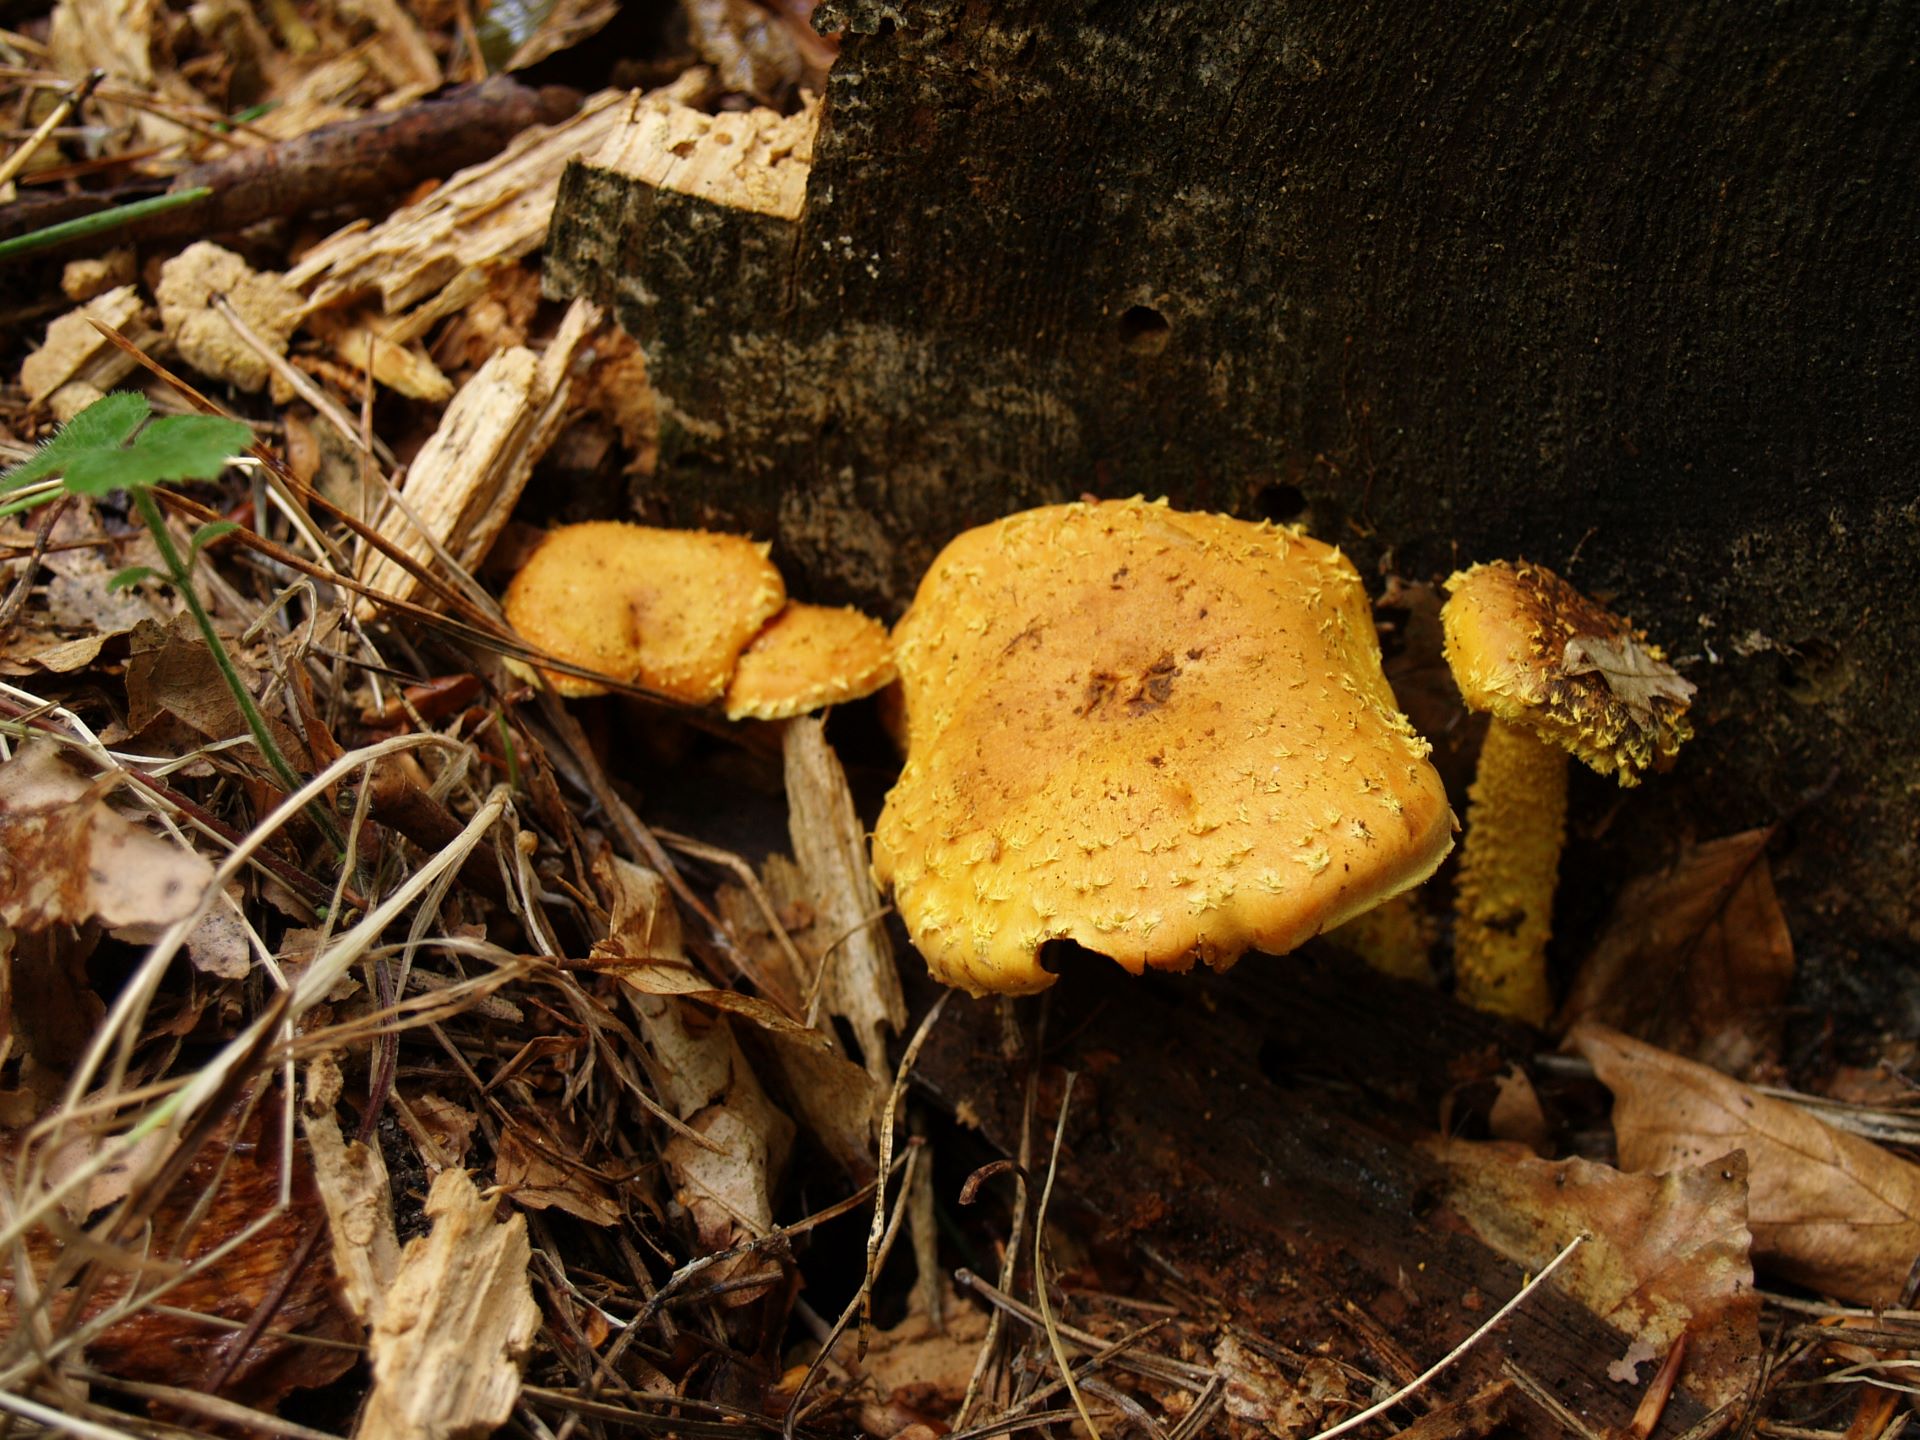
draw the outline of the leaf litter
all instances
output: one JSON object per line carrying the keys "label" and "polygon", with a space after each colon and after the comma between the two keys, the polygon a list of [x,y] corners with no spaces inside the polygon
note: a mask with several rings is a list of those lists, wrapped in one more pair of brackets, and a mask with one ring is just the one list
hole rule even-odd
{"label": "leaf litter", "polygon": [[[9,531],[12,605],[0,644],[0,917],[8,925],[0,1048],[1,1409],[68,1414],[108,1435],[166,1422],[194,1432],[409,1434],[729,1431],[978,1437],[1052,1425],[1188,1440],[1202,1433],[1300,1435],[1362,1412],[1387,1385],[1316,1348],[1238,1329],[1174,1284],[1163,1300],[1105,1295],[1065,1225],[1028,1209],[1057,1177],[1024,1145],[1003,1218],[968,1232],[999,1247],[998,1284],[931,1273],[954,1254],[934,1149],[894,1067],[910,1015],[843,762],[817,720],[725,740],[778,767],[789,851],[745,855],[649,824],[650,761],[619,753],[603,709],[589,732],[536,703],[508,661],[528,661],[478,581],[513,509],[573,447],[643,475],[654,460],[653,405],[639,350],[588,308],[541,307],[535,259],[564,164],[635,105],[794,104],[832,58],[801,1],[693,6],[693,47],[652,92],[600,89],[459,173],[370,199],[373,223],[318,219],[224,246],[143,244],[70,262],[59,282],[75,309],[16,327],[23,408],[0,410],[0,458],[72,492],[41,528]],[[1550,1232],[1594,1234],[1555,1283],[1620,1329],[1619,1384],[1646,1383],[1654,1360],[1711,1403],[1731,1403],[1753,1379],[1745,1204],[1762,1270],[1843,1300],[1901,1300],[1914,1211],[1908,1162],[1666,1051],[1746,1074],[1776,1065],[1792,952],[1757,831],[1696,846],[1624,894],[1577,981],[1566,1019],[1609,1021],[1666,1048],[1578,1030],[1617,1107],[1622,1175],[1589,1162],[1443,1143],[1457,1213],[1519,1264],[1538,1267]],[[4,57],[24,106],[66,92],[95,63],[115,73],[85,106],[88,151],[24,156],[22,195],[49,161],[80,167],[84,201],[245,160],[291,182],[358,120],[424,120],[428,87],[484,74],[505,18],[520,60],[566,53],[614,10],[571,3],[466,16],[466,6],[124,6],[66,0]],[[114,486],[206,470],[202,449],[231,425],[170,366],[245,413],[264,443],[201,497],[157,492],[179,546],[195,534],[193,583],[293,779],[276,773]],[[1900,1312],[1801,1325],[1783,1362],[1888,1380],[1920,1335]],[[1435,1440],[1507,1424],[1525,1386],[1507,1379],[1455,1400],[1406,1397],[1395,1421]],[[1642,704],[1692,689],[1650,651],[1574,645],[1568,664],[1602,669]],[[1519,1066],[1501,1084],[1494,1126],[1551,1155],[1558,1116]],[[808,1300],[832,1292],[838,1224],[859,1228],[858,1285],[835,1330]],[[881,1292],[908,1305],[858,1345],[833,1341]],[[1852,1440],[1878,1435],[1892,1390],[1869,1384]],[[1444,677],[1425,701],[1452,728]],[[1850,1121],[1910,1136],[1877,1110]]]}

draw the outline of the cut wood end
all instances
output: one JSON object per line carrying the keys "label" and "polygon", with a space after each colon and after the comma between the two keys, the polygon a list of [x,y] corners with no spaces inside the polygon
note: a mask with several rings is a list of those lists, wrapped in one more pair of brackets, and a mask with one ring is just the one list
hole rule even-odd
{"label": "cut wood end", "polygon": [[801,110],[788,117],[763,107],[736,113],[708,114],[666,97],[634,106],[623,125],[613,131],[589,164],[664,190],[684,194],[730,208],[795,221],[803,211],[820,111],[817,99],[809,97]]}

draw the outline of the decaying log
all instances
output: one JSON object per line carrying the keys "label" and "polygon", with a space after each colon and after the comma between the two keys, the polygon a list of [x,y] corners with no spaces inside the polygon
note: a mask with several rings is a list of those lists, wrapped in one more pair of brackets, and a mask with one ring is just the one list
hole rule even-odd
{"label": "decaying log", "polygon": [[[1822,1009],[1863,950],[1920,939],[1920,878],[1911,759],[1920,677],[1903,652],[1920,613],[1916,330],[1920,277],[1909,255],[1920,212],[1920,88],[1909,79],[1911,12],[1890,0],[1850,7],[1593,6],[1481,0],[1424,15],[1316,1],[1283,9],[1233,0],[1095,6],[1086,0],[935,0],[911,7],[843,0],[821,10],[844,34],[813,146],[754,147],[803,203],[771,208],[686,183],[720,141],[771,133],[779,117],[686,117],[633,126],[566,176],[549,244],[549,287],[602,299],[641,340],[661,404],[660,467],[634,497],[645,514],[765,534],[799,593],[899,611],[935,549],[959,529],[1032,502],[1137,492],[1309,525],[1374,568],[1437,579],[1465,561],[1517,555],[1554,566],[1633,613],[1701,685],[1700,736],[1679,767],[1620,805],[1598,787],[1577,793],[1572,864],[1618,885],[1684,832],[1730,833],[1798,810],[1801,825],[1778,877]],[[1576,937],[1606,889],[1592,886],[1557,931]]]}
{"label": "decaying log", "polygon": [[[1435,992],[1320,956],[1247,960],[1226,975],[1124,977],[1107,965],[1068,974],[1049,996],[1036,1144],[1044,1155],[1065,1070],[1077,1072],[1051,1214],[1095,1254],[1131,1259],[1147,1292],[1163,1282],[1184,1308],[1384,1376],[1439,1360],[1524,1283],[1523,1271],[1486,1248],[1446,1205],[1443,1172],[1411,1142],[1435,1123],[1445,1096],[1464,1099],[1469,1074],[1493,1072],[1531,1051],[1519,1031],[1449,1003]],[[1497,1384],[1511,1361],[1598,1433],[1623,1434],[1641,1390],[1607,1377],[1629,1340],[1553,1287],[1543,1287],[1478,1344],[1429,1396],[1437,1403]],[[919,1060],[915,1079],[1008,1154],[1017,1153],[1027,1062],[1007,1059],[996,1002],[952,1002]],[[1535,1405],[1513,1399],[1505,1417],[1517,1432],[1543,1440],[1566,1432]],[[1676,1394],[1655,1435],[1678,1436],[1702,1417],[1697,1401]]]}

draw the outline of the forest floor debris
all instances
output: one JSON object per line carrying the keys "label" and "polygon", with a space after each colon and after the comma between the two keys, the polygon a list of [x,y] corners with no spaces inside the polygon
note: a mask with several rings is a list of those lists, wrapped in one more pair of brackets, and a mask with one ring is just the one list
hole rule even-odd
{"label": "forest floor debris", "polygon": [[[1161,1440],[1317,1433],[1391,1402],[1382,1426],[1432,1440],[1593,1431],[1530,1367],[1532,1339],[1510,1327],[1476,1341],[1484,1370],[1411,1383],[1580,1232],[1595,1237],[1522,1304],[1578,1309],[1609,1341],[1586,1357],[1634,1435],[1724,1432],[1890,1440],[1909,1418],[1920,1225],[1920,1055],[1911,1044],[1820,1066],[1785,1043],[1793,944],[1767,879],[1772,830],[1684,843],[1614,900],[1559,1022],[1590,1067],[1378,977],[1355,982],[1377,1030],[1414,994],[1423,1017],[1365,1077],[1290,1061],[1276,1025],[1231,1097],[1180,1110],[1176,1086],[1226,1053],[1166,1054],[1178,1005],[1129,990],[1047,1031],[1048,1002],[937,1009],[872,883],[866,852],[877,778],[897,764],[874,708],[744,725],[630,686],[569,709],[525,677],[552,662],[505,628],[494,600],[545,524],[624,514],[624,478],[653,464],[653,402],[640,349],[590,308],[541,302],[538,253],[567,158],[650,119],[663,134],[811,136],[832,42],[812,32],[808,0],[689,4],[680,32],[616,31],[641,54],[619,65],[580,42],[634,17],[617,6],[64,0],[0,33],[0,94],[12,104],[0,212],[0,247],[0,469],[116,388],[163,416],[228,409],[259,439],[212,487],[151,490],[213,636],[157,568],[166,549],[119,495],[44,491],[0,532],[0,1405],[20,1433],[341,1435],[686,1433],[973,1440],[1052,1427]],[[1434,1166],[1425,1209],[1334,1255],[1305,1220],[1256,1257],[1233,1249],[1282,1203],[1259,1186],[1226,1198],[1195,1155],[1239,1120],[1311,1116],[1394,1164]],[[1429,1303],[1410,1274],[1314,1311],[1284,1305],[1387,1261],[1424,1276],[1429,1247],[1471,1233],[1501,1281]],[[1455,713],[1433,622],[1394,665],[1418,718]],[[1258,1007],[1234,979],[1188,977],[1194,1006]],[[171,196],[176,209],[88,230],[113,207]],[[1106,1048],[1116,1021],[1148,1026],[1158,1046]],[[1428,950],[1445,906],[1415,901],[1412,931]],[[1167,1081],[1115,1110],[1127,1069]]]}

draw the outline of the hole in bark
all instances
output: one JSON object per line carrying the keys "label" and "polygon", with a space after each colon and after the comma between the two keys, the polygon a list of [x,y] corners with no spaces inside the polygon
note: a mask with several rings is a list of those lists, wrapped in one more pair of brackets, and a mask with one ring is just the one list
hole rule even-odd
{"label": "hole in bark", "polygon": [[1291,523],[1299,519],[1308,508],[1308,502],[1303,492],[1296,486],[1276,483],[1264,486],[1253,496],[1253,507],[1258,517],[1277,523]]}
{"label": "hole in bark", "polygon": [[1121,344],[1134,353],[1150,355],[1159,353],[1167,345],[1171,329],[1170,323],[1161,312],[1149,306],[1137,305],[1128,308],[1119,316],[1118,331]]}

